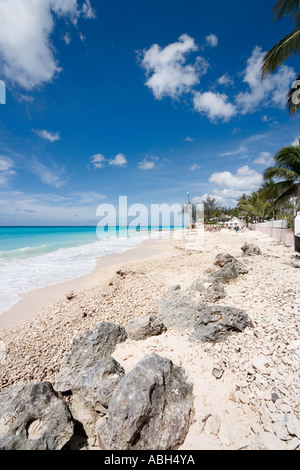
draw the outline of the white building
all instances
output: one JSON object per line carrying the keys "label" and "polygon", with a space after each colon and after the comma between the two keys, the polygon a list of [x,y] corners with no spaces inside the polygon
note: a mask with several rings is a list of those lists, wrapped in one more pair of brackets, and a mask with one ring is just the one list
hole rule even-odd
{"label": "white building", "polygon": [[244,222],[239,219],[240,218],[234,217],[232,219],[227,222],[226,222],[225,226],[226,225],[233,228],[237,226],[240,228],[243,228],[245,224],[244,223]]}

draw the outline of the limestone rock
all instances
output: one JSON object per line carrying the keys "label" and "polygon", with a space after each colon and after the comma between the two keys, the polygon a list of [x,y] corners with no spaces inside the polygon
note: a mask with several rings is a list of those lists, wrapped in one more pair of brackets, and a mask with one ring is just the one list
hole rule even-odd
{"label": "limestone rock", "polygon": [[4,390],[0,394],[0,450],[61,450],[70,440],[74,432],[74,426],[72,417],[67,405],[62,399],[58,397],[52,386],[49,382],[34,384],[20,384]]}
{"label": "limestone rock", "polygon": [[261,251],[259,247],[252,243],[252,244],[245,243],[242,247],[241,250],[243,251],[243,255],[246,256],[250,256],[261,255]]}
{"label": "limestone rock", "polygon": [[78,421],[82,423],[84,429],[88,437],[95,437],[95,424],[100,415],[106,414],[113,391],[117,385],[124,376],[126,371],[111,356],[100,361],[78,376],[72,387],[72,400],[71,409],[73,417]]}
{"label": "limestone rock", "polygon": [[190,333],[190,339],[194,340],[209,341],[221,341],[233,332],[242,332],[247,327],[252,325],[250,319],[246,313],[242,310],[231,307],[217,305],[213,306],[197,303],[189,297],[183,296],[179,293],[175,293],[167,299],[162,301],[160,310],[158,316],[167,327],[175,328],[181,331],[185,331]]}
{"label": "limestone rock", "polygon": [[295,414],[291,413],[287,413],[284,421],[290,434],[290,435],[295,436],[300,439],[300,421]]}
{"label": "limestone rock", "polygon": [[127,325],[126,330],[128,337],[133,340],[137,341],[146,339],[147,337],[160,335],[167,330],[164,324],[154,315],[148,315],[143,317],[135,319]]}
{"label": "limestone rock", "polygon": [[218,300],[226,297],[226,292],[221,282],[217,280],[213,279],[198,279],[191,285],[190,290],[191,292],[195,291],[200,293],[201,297],[204,301],[210,302],[214,302]]}
{"label": "limestone rock", "polygon": [[237,261],[231,261],[226,264],[218,270],[209,275],[209,279],[215,280],[220,282],[224,284],[228,283],[233,280],[237,278],[238,278],[239,275],[248,273],[248,270],[245,265]]}
{"label": "limestone rock", "polygon": [[188,432],[193,411],[193,399],[192,386],[186,379],[184,371],[181,367],[174,366],[172,362],[153,353],[141,360],[133,370],[121,380],[114,392],[110,402],[107,419],[97,426],[98,430],[99,446],[112,450],[175,450],[183,443]]}
{"label": "limestone rock", "polygon": [[214,264],[222,268],[223,267],[227,264],[233,262],[238,262],[232,255],[228,254],[221,253],[217,255],[215,259]]}
{"label": "limestone rock", "polygon": [[126,330],[122,326],[107,322],[103,322],[96,327],[94,331],[88,330],[83,336],[74,339],[70,349],[66,355],[64,356],[62,366],[56,378],[55,385],[56,391],[65,392],[71,390],[75,380],[81,374],[88,368],[105,358],[111,356],[117,344],[126,340],[127,336]]}
{"label": "limestone rock", "polygon": [[286,446],[282,440],[274,434],[273,434],[269,432],[264,432],[260,434],[259,435],[259,445],[262,451],[263,450],[287,450]]}

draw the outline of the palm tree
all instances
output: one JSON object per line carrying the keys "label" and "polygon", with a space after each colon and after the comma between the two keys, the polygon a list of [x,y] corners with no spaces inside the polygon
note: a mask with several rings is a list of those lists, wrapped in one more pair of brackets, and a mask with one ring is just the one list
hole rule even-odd
{"label": "palm tree", "polygon": [[[279,0],[273,9],[273,15],[276,22],[284,16],[292,16],[295,29],[276,44],[264,57],[262,65],[262,78],[269,74],[274,72],[286,59],[300,52],[300,5],[299,0]],[[296,89],[292,87],[287,96],[287,102],[290,114],[295,114],[299,106],[300,105],[294,102],[293,97]],[[300,81],[300,73],[296,79]]]}
{"label": "palm tree", "polygon": [[277,192],[275,201],[273,202],[274,207],[291,200],[294,199],[295,205],[295,211],[296,213],[297,199],[299,203],[300,189],[300,138],[298,146],[288,146],[281,149],[274,157],[276,165],[272,167],[267,168],[264,173],[264,178],[266,181],[274,178],[282,180],[275,183],[272,190]]}
{"label": "palm tree", "polygon": [[265,199],[260,191],[256,191],[249,196],[242,195],[238,202],[238,207],[244,216],[249,216],[252,222],[260,222],[266,219],[268,215],[270,207],[269,201]]}

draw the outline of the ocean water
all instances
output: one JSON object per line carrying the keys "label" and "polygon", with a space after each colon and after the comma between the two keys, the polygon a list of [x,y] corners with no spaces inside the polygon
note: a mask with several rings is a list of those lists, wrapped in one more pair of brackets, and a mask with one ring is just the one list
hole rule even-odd
{"label": "ocean water", "polygon": [[21,294],[39,288],[74,279],[89,274],[96,267],[97,259],[108,254],[121,253],[136,246],[149,238],[158,238],[171,231],[168,227],[164,228],[162,233],[157,227],[150,231],[146,228],[139,230],[122,227],[115,229],[111,228],[107,230],[90,227],[0,227],[0,314],[5,312],[22,299]]}

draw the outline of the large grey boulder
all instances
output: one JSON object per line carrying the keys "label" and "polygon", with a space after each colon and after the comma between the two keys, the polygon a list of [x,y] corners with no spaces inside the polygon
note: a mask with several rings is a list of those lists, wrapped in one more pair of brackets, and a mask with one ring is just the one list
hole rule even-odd
{"label": "large grey boulder", "polygon": [[194,329],[190,337],[193,340],[200,340],[206,342],[206,341],[217,342],[225,340],[228,336],[234,332],[243,332],[246,327],[252,326],[252,323],[246,312],[240,309],[226,306],[212,306],[205,305],[201,309],[194,325]]}
{"label": "large grey boulder", "polygon": [[114,392],[110,402],[108,416],[98,426],[98,435],[100,447],[112,450],[175,450],[183,443],[188,432],[193,412],[193,387],[186,379],[184,369],[173,365],[171,360],[153,354],[142,359],[133,370],[121,380]]}
{"label": "large grey boulder", "polygon": [[151,336],[157,336],[161,334],[167,330],[164,324],[154,315],[149,315],[135,319],[128,324],[126,328],[126,331],[129,338],[136,341],[145,339]]}
{"label": "large grey boulder", "polygon": [[233,280],[237,278],[238,278],[239,275],[248,273],[248,270],[245,265],[235,260],[236,261],[232,261],[225,264],[221,268],[214,272],[209,275],[208,279],[218,281],[224,284],[228,283]]}
{"label": "large grey boulder", "polygon": [[232,255],[228,254],[221,253],[217,255],[215,259],[214,264],[220,267],[224,267],[227,264],[231,262],[238,262]]}
{"label": "large grey boulder", "polygon": [[226,292],[221,282],[215,279],[200,279],[200,278],[195,281],[191,284],[189,291],[192,293],[197,291],[200,295],[202,300],[209,302],[214,302],[221,299],[226,297]]}
{"label": "large grey boulder", "polygon": [[261,255],[261,251],[260,249],[257,245],[253,244],[245,243],[241,248],[242,251],[244,256],[252,256]]}
{"label": "large grey boulder", "polygon": [[161,320],[168,328],[172,328],[189,333],[192,340],[210,341],[214,342],[221,341],[234,332],[242,332],[248,326],[252,325],[251,321],[246,312],[232,307],[199,303],[189,297],[181,295],[180,293],[174,293],[167,299],[163,299],[160,303],[160,310],[158,316]]}
{"label": "large grey boulder", "polygon": [[20,384],[4,390],[0,394],[0,450],[60,450],[69,442],[73,435],[74,431],[74,426],[71,414],[66,404],[57,394],[50,383],[45,382],[36,384]]}
{"label": "large grey boulder", "polygon": [[127,337],[126,330],[121,326],[107,322],[103,322],[96,327],[94,331],[88,330],[83,336],[74,339],[70,349],[63,359],[62,366],[56,378],[55,385],[56,390],[63,392],[67,392],[71,390],[76,379],[80,375],[88,368],[105,358],[111,356],[115,349],[117,344],[121,342],[126,341]]}
{"label": "large grey boulder", "polygon": [[72,394],[71,409],[73,417],[82,424],[84,430],[89,438],[95,437],[95,425],[99,417],[104,415],[108,412],[108,408],[111,397],[116,386],[125,375],[125,371],[117,361],[110,356],[100,361],[78,376],[72,387]]}

